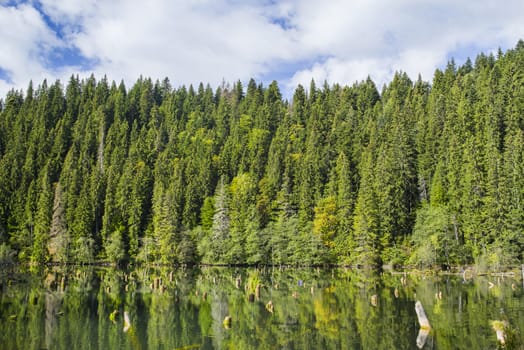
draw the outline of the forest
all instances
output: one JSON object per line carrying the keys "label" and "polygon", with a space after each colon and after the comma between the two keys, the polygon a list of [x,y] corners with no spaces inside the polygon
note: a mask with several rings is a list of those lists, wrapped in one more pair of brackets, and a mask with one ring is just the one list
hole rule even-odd
{"label": "forest", "polygon": [[161,81],[140,77],[131,88],[106,79],[71,77],[66,85],[56,82],[29,83],[26,91],[12,90],[0,101],[0,262],[41,263],[192,264],[404,266],[445,267],[472,264],[491,269],[523,262],[524,235],[524,41],[519,41],[514,49],[481,55],[458,66],[451,60],[444,69],[435,71],[432,81],[412,80],[405,73],[397,72],[390,83],[379,88],[370,78],[350,85],[297,86],[291,98],[285,100],[275,80],[267,86],[252,80],[246,83],[173,87],[168,79]]}

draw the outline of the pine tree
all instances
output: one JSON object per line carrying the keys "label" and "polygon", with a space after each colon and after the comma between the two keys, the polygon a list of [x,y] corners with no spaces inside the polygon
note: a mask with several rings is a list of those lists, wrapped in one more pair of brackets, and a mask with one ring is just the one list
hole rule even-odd
{"label": "pine tree", "polygon": [[38,200],[36,208],[34,233],[34,237],[31,258],[32,262],[42,263],[47,261],[49,258],[49,254],[47,248],[51,223],[53,195],[47,169],[47,165],[43,170],[39,180],[40,184]]}
{"label": "pine tree", "polygon": [[340,262],[345,261],[350,255],[348,239],[350,240],[353,223],[353,218],[356,196],[356,192],[352,181],[354,176],[350,168],[350,164],[345,154],[341,152],[337,159],[335,166],[333,170],[328,188],[328,194],[334,196],[337,210],[336,212],[337,226],[336,236],[334,242],[334,249],[338,256]]}
{"label": "pine tree", "polygon": [[173,88],[168,80],[154,81],[142,76],[130,87],[92,76],[82,80],[72,75],[65,87],[59,82],[30,84],[25,92],[11,90],[0,103],[0,244],[10,260],[15,255],[19,261],[144,263],[189,264],[200,258],[206,263],[269,263],[302,265],[338,262],[360,265],[401,264],[406,261],[424,265],[475,263],[493,268],[522,261],[523,183],[522,159],[524,100],[524,45],[520,41],[514,49],[494,55],[481,55],[458,66],[451,60],[444,70],[436,70],[432,82],[411,81],[405,73],[397,73],[380,93],[371,78],[348,86],[311,83],[307,89],[298,85],[290,102],[284,99],[275,81],[266,87],[251,78],[245,90],[241,82],[220,85],[214,92],[208,84]]}
{"label": "pine tree", "polygon": [[209,234],[210,246],[210,250],[206,252],[203,258],[203,262],[209,262],[224,263],[226,260],[226,254],[230,248],[229,244],[230,234],[230,195],[226,180],[223,176],[217,186],[215,193],[215,211],[213,217],[213,223]]}
{"label": "pine tree", "polygon": [[230,188],[231,198],[229,209],[230,225],[229,233],[230,241],[229,243],[230,247],[226,255],[228,262],[237,264],[246,261],[246,229],[250,215],[250,207],[254,206],[254,200],[256,188],[255,181],[249,173],[241,173],[232,180]]}
{"label": "pine tree", "polygon": [[371,266],[375,266],[380,262],[379,257],[380,252],[379,237],[380,224],[378,214],[377,201],[373,187],[374,178],[372,165],[373,161],[372,151],[369,147],[363,154],[361,166],[361,180],[355,207],[353,229],[349,247],[351,252],[349,262],[356,265]]}

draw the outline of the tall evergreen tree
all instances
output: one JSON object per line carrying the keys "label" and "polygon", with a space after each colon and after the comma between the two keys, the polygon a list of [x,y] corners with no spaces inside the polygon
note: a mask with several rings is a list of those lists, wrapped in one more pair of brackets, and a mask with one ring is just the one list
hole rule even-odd
{"label": "tall evergreen tree", "polygon": [[243,83],[223,84],[214,91],[206,84],[173,88],[168,80],[154,81],[142,76],[128,89],[125,85],[92,76],[82,80],[73,75],[64,87],[59,81],[30,84],[25,92],[11,90],[2,100],[0,108],[0,245],[20,262],[105,262],[192,263],[197,257],[206,263],[230,263],[321,264],[334,262],[364,265],[415,263],[425,265],[474,263],[487,267],[522,262],[523,240],[523,191],[524,44],[520,41],[514,49],[494,55],[481,55],[458,66],[451,60],[443,70],[436,70],[432,82],[413,81],[404,73],[397,73],[380,93],[370,78],[349,86],[310,83],[307,89],[298,85],[290,101],[284,99],[275,81],[266,87],[252,79],[244,88]]}

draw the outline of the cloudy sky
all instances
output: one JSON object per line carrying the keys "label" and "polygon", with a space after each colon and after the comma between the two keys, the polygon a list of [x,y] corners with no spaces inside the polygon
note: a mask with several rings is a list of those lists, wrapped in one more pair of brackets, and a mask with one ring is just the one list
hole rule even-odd
{"label": "cloudy sky", "polygon": [[245,81],[252,77],[265,83],[276,79],[286,95],[300,82],[307,86],[312,78],[321,83],[326,80],[330,83],[352,83],[370,76],[380,85],[390,79],[396,70],[406,71],[414,80],[420,73],[425,80],[431,80],[435,68],[442,68],[451,57],[461,64],[468,57],[474,58],[478,53],[513,48],[519,39],[524,37],[524,0],[325,0],[98,0],[0,0],[0,97],[12,88],[25,89],[30,79],[39,84],[44,79],[67,81],[73,73],[84,77],[93,73],[98,77],[105,75],[112,80],[124,80],[129,87],[141,75],[157,79],[169,78],[174,87],[202,82],[216,86],[222,82]]}

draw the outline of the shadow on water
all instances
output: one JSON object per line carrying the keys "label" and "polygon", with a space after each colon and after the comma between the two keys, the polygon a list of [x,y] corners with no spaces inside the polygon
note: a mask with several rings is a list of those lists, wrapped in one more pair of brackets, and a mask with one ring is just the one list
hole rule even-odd
{"label": "shadow on water", "polygon": [[[411,349],[496,349],[499,345],[492,321],[500,321],[506,333],[506,348],[520,348],[524,326],[524,294],[521,282],[512,278],[483,276],[466,280],[459,276],[443,276],[378,273],[345,269],[242,268],[206,267],[198,269],[142,268],[127,270],[105,267],[54,266],[25,271],[15,267],[0,272],[0,341],[4,349],[120,349]],[[423,308],[428,320],[428,327],[423,326],[415,310],[417,300]]]}

